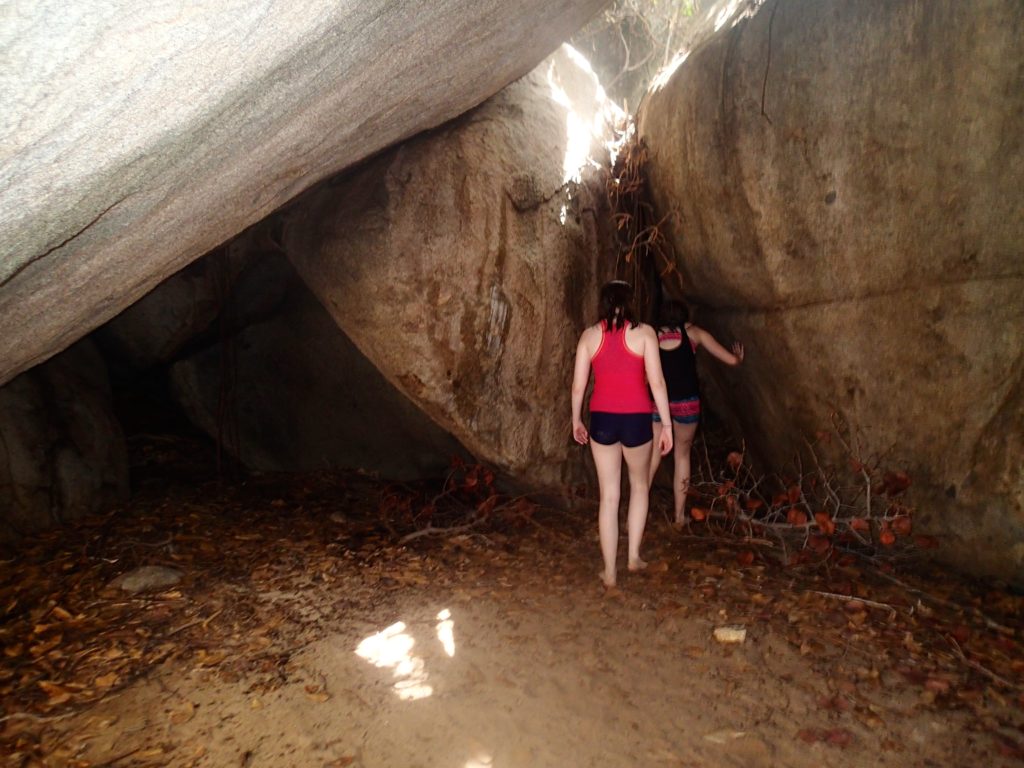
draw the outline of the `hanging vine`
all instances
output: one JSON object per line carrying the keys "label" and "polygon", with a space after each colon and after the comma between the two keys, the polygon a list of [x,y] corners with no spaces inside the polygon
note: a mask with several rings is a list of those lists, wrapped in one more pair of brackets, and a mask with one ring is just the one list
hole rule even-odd
{"label": "hanging vine", "polygon": [[615,226],[617,247],[616,273],[619,278],[630,282],[634,290],[634,303],[640,317],[651,321],[659,308],[664,293],[680,299],[683,295],[684,281],[676,266],[674,250],[666,235],[666,227],[673,213],[658,215],[651,201],[646,181],[646,171],[648,152],[645,142],[637,137],[634,125],[630,124],[624,130],[624,137],[615,160],[607,186],[608,199]]}

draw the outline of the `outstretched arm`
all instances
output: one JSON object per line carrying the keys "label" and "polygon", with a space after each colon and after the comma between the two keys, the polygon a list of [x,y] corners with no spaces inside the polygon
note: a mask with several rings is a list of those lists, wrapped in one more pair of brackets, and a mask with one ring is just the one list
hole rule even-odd
{"label": "outstretched arm", "polygon": [[723,347],[709,332],[696,326],[691,326],[688,330],[694,335],[699,345],[703,345],[713,356],[730,366],[740,365],[744,358],[744,349],[742,344],[738,342],[733,343],[731,352]]}
{"label": "outstretched arm", "polygon": [[589,441],[589,436],[581,417],[582,405],[590,375],[591,359],[590,353],[585,342],[586,331],[581,336],[577,346],[571,394],[572,408],[572,430],[574,439],[582,445]]}
{"label": "outstretched arm", "polygon": [[652,392],[661,422],[661,432],[659,438],[660,453],[664,456],[671,452],[673,445],[673,433],[667,393],[667,388],[661,365],[657,335],[653,329],[644,325],[645,333],[644,353],[645,371]]}

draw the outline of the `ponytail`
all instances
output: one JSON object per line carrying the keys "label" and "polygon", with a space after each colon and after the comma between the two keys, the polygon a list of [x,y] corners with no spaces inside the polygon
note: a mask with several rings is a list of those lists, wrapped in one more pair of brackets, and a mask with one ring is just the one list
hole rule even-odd
{"label": "ponytail", "polygon": [[631,286],[624,281],[613,281],[606,284],[601,288],[599,306],[600,320],[608,330],[618,330],[625,327],[627,321],[632,328],[637,326],[632,304]]}

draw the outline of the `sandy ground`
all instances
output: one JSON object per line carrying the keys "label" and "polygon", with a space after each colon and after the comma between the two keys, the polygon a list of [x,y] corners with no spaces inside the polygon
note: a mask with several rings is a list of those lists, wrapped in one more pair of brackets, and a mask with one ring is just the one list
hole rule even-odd
{"label": "sandy ground", "polygon": [[[238,544],[256,548],[231,567],[229,535],[205,543],[219,569],[192,561],[186,581],[172,592],[146,597],[136,617],[109,635],[124,640],[152,613],[162,617],[147,647],[167,652],[97,701],[70,708],[39,731],[35,763],[15,752],[9,764],[96,766],[389,766],[461,768],[540,766],[1020,766],[1021,704],[1017,679],[1001,685],[949,654],[937,660],[920,647],[937,617],[912,596],[872,588],[872,598],[896,607],[855,605],[818,593],[873,582],[859,567],[834,570],[828,578],[773,566],[760,555],[744,566],[742,542],[682,536],[656,515],[649,527],[644,553],[653,561],[648,573],[620,576],[621,595],[608,597],[598,585],[599,555],[592,509],[571,513],[537,513],[535,522],[454,536],[425,537],[402,547],[382,535],[346,535],[356,524],[337,514],[263,528],[256,520],[235,529]],[[719,644],[712,632],[724,625],[743,625],[748,633],[743,644]]]}

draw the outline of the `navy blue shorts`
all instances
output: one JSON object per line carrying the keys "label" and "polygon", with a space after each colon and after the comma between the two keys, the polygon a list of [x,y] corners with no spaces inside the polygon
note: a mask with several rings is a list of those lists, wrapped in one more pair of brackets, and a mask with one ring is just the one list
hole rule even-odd
{"label": "navy blue shorts", "polygon": [[638,447],[653,440],[653,432],[651,414],[647,412],[641,413],[624,413],[590,412],[590,438],[601,445],[612,445],[619,443],[628,448]]}

